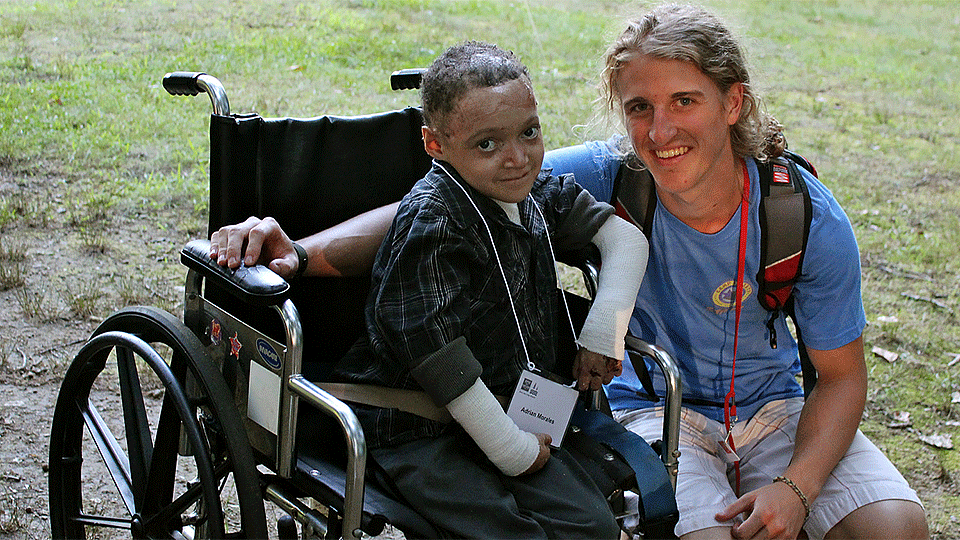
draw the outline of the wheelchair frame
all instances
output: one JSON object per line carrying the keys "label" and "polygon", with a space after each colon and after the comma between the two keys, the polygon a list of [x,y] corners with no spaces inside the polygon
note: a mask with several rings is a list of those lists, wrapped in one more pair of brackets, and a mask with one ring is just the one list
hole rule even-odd
{"label": "wheelchair frame", "polygon": [[[223,513],[217,488],[232,471],[240,498],[242,530],[237,536],[256,537],[267,534],[262,500],[269,500],[314,534],[322,536],[359,538],[363,529],[367,454],[364,433],[349,406],[303,376],[303,334],[299,312],[288,294],[290,285],[262,265],[233,271],[219,266],[207,256],[209,243],[202,240],[189,243],[180,255],[187,268],[183,322],[155,308],[128,308],[108,317],[72,363],[58,397],[51,434],[50,465],[51,524],[54,537],[82,537],[87,526],[130,528],[136,537],[173,536],[221,536]],[[325,502],[326,516],[299,500],[307,491],[296,479],[298,413],[301,401],[336,420],[346,441],[346,466],[340,506]],[[83,512],[79,462],[84,459],[78,443],[85,425],[93,435],[100,455],[118,487],[131,519],[91,516]],[[668,380],[661,457],[674,489],[676,485],[681,390],[679,368],[672,357],[659,348],[628,335],[627,348],[653,359]],[[124,450],[95,410],[88,393],[112,351],[116,351],[128,448]],[[251,327],[204,297],[204,284],[214,283],[249,304],[270,308],[279,316],[285,337],[282,343]],[[256,343],[259,354],[253,355],[245,389],[226,376],[226,362],[210,357],[213,323],[229,328],[239,343]],[[220,81],[206,74],[177,72],[164,76],[163,85],[171,95],[208,94],[215,116],[231,116],[228,97]],[[161,377],[165,389],[156,438],[153,442],[144,415],[136,357]],[[174,500],[165,483],[171,483],[177,455],[194,457],[199,480]],[[142,482],[159,484],[162,495],[138,494],[136,487]],[[409,70],[394,74],[393,88],[409,88]],[[597,280],[597,266],[588,264],[582,268],[589,289]],[[161,343],[173,350],[169,364],[156,352],[154,343]],[[196,503],[199,511],[184,519],[184,508]],[[594,406],[601,406],[601,391],[594,394]],[[258,392],[249,392],[255,375]],[[271,389],[262,400],[264,384]],[[251,502],[254,490],[260,502]]]}

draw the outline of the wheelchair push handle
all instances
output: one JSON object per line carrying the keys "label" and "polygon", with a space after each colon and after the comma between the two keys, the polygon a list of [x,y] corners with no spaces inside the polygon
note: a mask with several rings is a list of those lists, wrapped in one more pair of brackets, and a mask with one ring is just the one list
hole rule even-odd
{"label": "wheelchair push handle", "polygon": [[411,68],[396,71],[392,73],[390,78],[392,90],[408,90],[420,88],[422,78],[422,74],[426,71],[424,68]]}
{"label": "wheelchair push handle", "polygon": [[164,76],[162,82],[164,88],[170,95],[185,95],[194,96],[200,93],[207,93],[210,98],[214,115],[229,116],[230,108],[225,89],[217,78],[200,72],[185,72],[179,71],[168,73]]}

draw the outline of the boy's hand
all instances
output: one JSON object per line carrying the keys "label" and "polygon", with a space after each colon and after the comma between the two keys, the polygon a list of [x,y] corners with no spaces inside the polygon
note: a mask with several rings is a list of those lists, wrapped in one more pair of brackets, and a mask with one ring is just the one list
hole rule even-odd
{"label": "boy's hand", "polygon": [[242,256],[244,266],[252,266],[261,262],[285,279],[293,276],[297,269],[298,258],[292,242],[273,218],[268,217],[262,220],[255,217],[251,217],[242,223],[223,227],[211,234],[210,257],[217,260],[218,264],[236,269],[240,266]]}
{"label": "boy's hand", "polygon": [[539,452],[538,456],[531,466],[525,471],[521,475],[531,474],[538,471],[544,467],[550,457],[550,445],[552,441],[552,437],[547,434],[535,434],[536,437],[539,443]]}
{"label": "boy's hand", "polygon": [[578,381],[577,388],[582,391],[587,390],[599,390],[603,384],[608,384],[616,376],[622,375],[622,360],[607,357],[581,347],[576,355],[573,366],[573,375]]}

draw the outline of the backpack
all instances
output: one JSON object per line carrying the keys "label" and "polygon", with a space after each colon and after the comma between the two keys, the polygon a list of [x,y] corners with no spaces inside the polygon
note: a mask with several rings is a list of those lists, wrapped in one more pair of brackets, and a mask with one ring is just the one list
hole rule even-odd
{"label": "backpack", "polygon": [[[762,306],[771,313],[766,325],[769,331],[771,348],[777,349],[777,336],[774,324],[782,311],[795,320],[792,291],[801,270],[812,217],[811,198],[799,167],[803,168],[817,177],[816,169],[807,160],[795,153],[785,150],[783,155],[766,162],[758,162],[760,193],[759,217],[761,241],[760,270],[756,276],[759,288],[757,297]],[[617,215],[639,227],[649,239],[657,202],[653,179],[648,170],[635,170],[624,163],[620,167],[614,182],[612,199]],[[816,382],[816,371],[810,361],[797,326],[797,338],[804,384],[804,391],[807,396]],[[648,373],[637,373],[649,398],[657,400]]]}

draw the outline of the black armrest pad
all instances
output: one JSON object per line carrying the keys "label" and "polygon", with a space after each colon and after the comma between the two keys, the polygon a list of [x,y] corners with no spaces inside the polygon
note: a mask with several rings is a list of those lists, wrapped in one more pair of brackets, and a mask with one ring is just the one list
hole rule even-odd
{"label": "black armrest pad", "polygon": [[263,265],[248,267],[242,266],[235,270],[221,266],[209,256],[210,242],[206,240],[195,240],[188,243],[181,251],[181,262],[186,266],[198,272],[221,288],[245,302],[253,305],[266,306],[279,304],[285,300],[291,286],[281,277]]}
{"label": "black armrest pad", "polygon": [[599,249],[591,243],[577,250],[571,250],[557,253],[557,261],[582,270],[589,265],[599,267],[600,263],[600,254]]}

